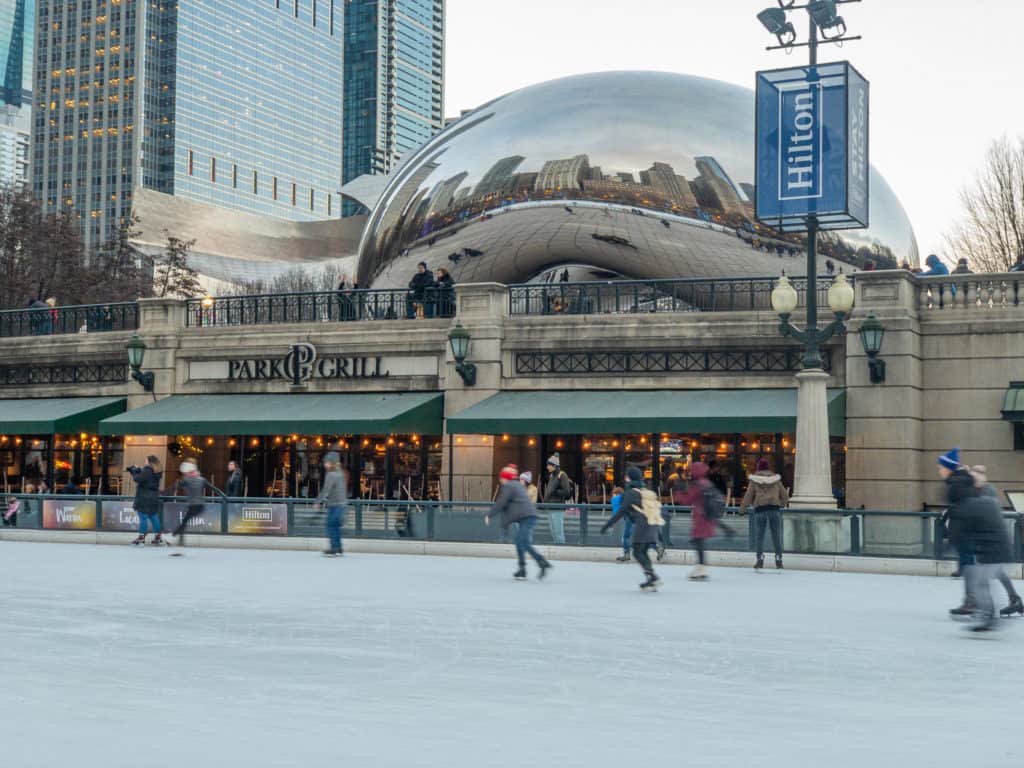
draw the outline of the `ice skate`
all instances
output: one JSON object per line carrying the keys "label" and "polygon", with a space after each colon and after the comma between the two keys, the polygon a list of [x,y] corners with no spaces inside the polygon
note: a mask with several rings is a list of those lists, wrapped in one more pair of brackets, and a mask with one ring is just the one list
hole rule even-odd
{"label": "ice skate", "polygon": [[997,627],[996,621],[994,616],[982,617],[979,622],[968,627],[968,631],[973,632],[985,632],[994,631]]}
{"label": "ice skate", "polygon": [[654,592],[658,591],[658,587],[662,581],[652,572],[647,573],[647,580],[639,585],[642,591],[650,592]]}
{"label": "ice skate", "polygon": [[1019,595],[1016,595],[1007,607],[1001,609],[999,613],[1001,617],[1008,618],[1016,614],[1024,615],[1024,602]]}
{"label": "ice skate", "polygon": [[342,550],[330,548],[322,552],[324,557],[340,557],[342,554]]}
{"label": "ice skate", "polygon": [[145,544],[145,535],[139,535],[130,543],[134,546],[139,546]]}
{"label": "ice skate", "polygon": [[960,578],[962,574],[960,568],[958,567],[957,569],[950,574],[951,578]]}
{"label": "ice skate", "polygon": [[514,579],[520,581],[524,581],[527,579],[527,575],[525,567],[520,567],[513,575]]}
{"label": "ice skate", "polygon": [[616,562],[627,563],[631,561],[631,556],[629,552],[624,552],[620,556],[616,558]]}
{"label": "ice skate", "polygon": [[690,574],[688,577],[690,581],[707,581],[709,577],[706,572],[706,568],[702,565],[698,565]]}
{"label": "ice skate", "polygon": [[552,565],[546,561],[539,565],[538,580],[543,580],[546,576],[548,571],[552,569]]}
{"label": "ice skate", "polygon": [[659,542],[656,548],[656,561],[661,562],[665,556],[666,550],[665,545]]}
{"label": "ice skate", "polygon": [[754,567],[755,571],[763,569],[764,565],[764,555],[758,555]]}
{"label": "ice skate", "polygon": [[160,547],[164,546],[168,546],[168,542],[164,539],[161,534],[157,534],[155,538],[151,541],[151,545]]}
{"label": "ice skate", "polygon": [[950,616],[955,620],[963,620],[971,618],[974,615],[975,607],[972,601],[965,599],[963,603],[960,606],[949,611]]}

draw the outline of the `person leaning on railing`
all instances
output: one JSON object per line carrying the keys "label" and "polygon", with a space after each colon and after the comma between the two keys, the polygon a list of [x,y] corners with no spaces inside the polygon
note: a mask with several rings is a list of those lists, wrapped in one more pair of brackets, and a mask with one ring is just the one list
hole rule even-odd
{"label": "person leaning on railing", "polygon": [[440,268],[437,270],[436,281],[434,287],[437,304],[437,317],[448,318],[455,316],[455,281],[446,268]]}
{"label": "person leaning on railing", "polygon": [[421,261],[417,266],[417,272],[409,282],[409,291],[406,302],[406,315],[409,320],[420,316],[428,318],[433,316],[433,303],[427,300],[429,294],[433,293],[434,279],[433,273],[428,269],[426,262]]}
{"label": "person leaning on railing", "polygon": [[782,569],[782,529],[781,510],[788,505],[789,495],[782,481],[781,476],[771,471],[770,464],[767,459],[762,458],[757,461],[755,473],[749,477],[749,485],[740,505],[742,510],[753,506],[754,512],[756,559],[754,569],[762,569],[764,561],[764,543],[766,528],[770,528],[777,569]]}

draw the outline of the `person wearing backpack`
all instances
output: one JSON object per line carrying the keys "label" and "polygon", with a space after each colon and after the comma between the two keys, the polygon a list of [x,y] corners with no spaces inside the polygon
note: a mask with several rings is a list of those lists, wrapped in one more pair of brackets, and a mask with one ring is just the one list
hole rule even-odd
{"label": "person wearing backpack", "polygon": [[752,506],[754,511],[756,557],[755,570],[762,569],[764,564],[764,542],[766,527],[770,528],[777,569],[783,569],[782,552],[782,523],[780,510],[788,505],[789,495],[782,482],[781,476],[771,471],[769,461],[763,457],[757,461],[755,474],[749,477],[750,482],[741,503],[741,510]]}
{"label": "person wearing backpack", "polygon": [[706,581],[708,577],[705,559],[705,540],[714,536],[717,527],[721,524],[729,536],[733,534],[732,530],[723,525],[720,520],[725,508],[724,498],[708,478],[709,466],[703,462],[695,462],[691,468],[692,483],[685,496],[684,503],[692,509],[691,539],[697,551],[698,565],[688,578],[693,581]]}
{"label": "person wearing backpack", "polygon": [[[543,498],[543,503],[564,505],[570,498],[572,494],[571,482],[566,474],[560,467],[560,458],[558,453],[554,453],[547,461],[547,467],[549,475]],[[547,512],[551,538],[553,544],[565,544],[565,534],[564,523],[565,513],[564,508]]]}
{"label": "person wearing backpack", "polygon": [[659,531],[664,522],[660,512],[661,505],[657,495],[645,486],[642,471],[636,467],[630,467],[627,471],[627,482],[618,510],[605,524],[601,530],[602,535],[621,519],[628,517],[633,522],[632,545],[632,554],[644,572],[646,580],[638,586],[644,591],[657,591],[660,580],[653,568],[648,552],[649,548],[657,544]]}

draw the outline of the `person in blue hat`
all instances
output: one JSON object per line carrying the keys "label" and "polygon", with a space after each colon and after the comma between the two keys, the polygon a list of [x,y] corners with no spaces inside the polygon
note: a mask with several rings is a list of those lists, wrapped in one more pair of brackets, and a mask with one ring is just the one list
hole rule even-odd
{"label": "person in blue hat", "polygon": [[[978,495],[975,481],[961,461],[958,447],[939,456],[937,461],[939,477],[944,481],[947,507],[942,519],[948,541],[956,548],[958,557],[958,568],[953,577],[962,576],[967,567],[974,563],[974,555],[967,540],[960,535],[960,511],[963,504],[969,499]],[[949,610],[952,617],[964,617],[972,615],[975,609],[975,601],[967,589],[968,584],[965,578],[965,590],[963,602],[958,608]]]}

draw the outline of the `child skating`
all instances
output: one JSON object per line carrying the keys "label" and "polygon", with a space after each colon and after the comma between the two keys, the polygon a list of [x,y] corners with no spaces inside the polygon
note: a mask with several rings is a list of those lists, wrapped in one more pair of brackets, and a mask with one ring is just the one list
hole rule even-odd
{"label": "child skating", "polygon": [[650,547],[656,545],[661,527],[664,523],[661,513],[661,505],[656,495],[646,487],[641,470],[636,467],[630,467],[627,471],[627,484],[617,513],[605,523],[600,532],[605,533],[622,518],[627,517],[633,522],[632,545],[632,554],[644,572],[646,579],[639,587],[645,591],[657,591],[660,580],[653,568],[648,551]]}

